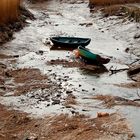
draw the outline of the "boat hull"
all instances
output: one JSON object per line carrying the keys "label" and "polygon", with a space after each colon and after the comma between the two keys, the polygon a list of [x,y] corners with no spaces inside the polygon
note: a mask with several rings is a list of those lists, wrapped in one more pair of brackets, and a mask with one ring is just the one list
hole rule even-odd
{"label": "boat hull", "polygon": [[80,56],[81,56],[86,59],[91,60],[92,60],[96,61],[97,59],[97,55],[91,52],[87,49],[80,46],[81,47],[78,47],[79,52]]}
{"label": "boat hull", "polygon": [[77,48],[79,46],[85,47],[86,46],[90,43],[91,39],[89,38],[85,38],[71,37],[54,37],[50,38],[50,39],[55,46],[66,47]]}
{"label": "boat hull", "polygon": [[108,58],[104,58],[97,54],[92,53],[89,49],[84,48],[81,46],[78,47],[79,54],[82,58],[86,60],[86,62],[90,63],[94,62],[93,63],[101,64],[105,64],[109,63],[110,59]]}

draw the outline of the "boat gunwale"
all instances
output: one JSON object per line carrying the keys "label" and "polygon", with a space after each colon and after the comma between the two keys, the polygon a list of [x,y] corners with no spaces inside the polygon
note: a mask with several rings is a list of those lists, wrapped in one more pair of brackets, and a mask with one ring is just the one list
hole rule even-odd
{"label": "boat gunwale", "polygon": [[[51,37],[50,40],[54,43],[55,42],[59,43],[66,44],[74,45],[79,44],[80,47],[80,44],[87,44],[88,43],[89,44],[91,40],[90,38],[86,38],[74,37]],[[82,42],[79,42],[75,43],[71,42],[67,43],[68,42],[63,42],[60,40],[55,39],[58,38],[62,38],[67,39],[65,38],[77,39],[78,40],[79,39],[80,40],[81,38]]]}

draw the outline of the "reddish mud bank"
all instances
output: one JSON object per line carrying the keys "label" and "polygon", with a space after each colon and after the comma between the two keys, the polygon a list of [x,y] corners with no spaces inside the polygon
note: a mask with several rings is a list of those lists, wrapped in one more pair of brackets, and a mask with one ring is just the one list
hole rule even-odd
{"label": "reddish mud bank", "polygon": [[71,139],[75,140],[79,139],[83,140],[88,139],[88,140],[99,139],[103,140],[107,139],[110,140],[114,139],[114,137],[117,139],[123,139],[121,138],[126,137],[130,140],[134,135],[132,131],[127,127],[129,127],[127,122],[126,119],[122,119],[120,114],[110,114],[109,116],[92,119],[89,118],[82,115],[77,114],[77,115],[71,117],[67,115],[62,115],[53,117],[49,117],[42,119],[35,119],[28,117],[26,113],[22,113],[17,111],[10,110],[6,110],[8,109],[1,105],[0,106],[0,115],[1,113],[0,121],[1,125],[0,134],[0,139],[7,140],[29,139],[30,140],[43,140],[47,139],[49,140],[64,139],[71,140]]}

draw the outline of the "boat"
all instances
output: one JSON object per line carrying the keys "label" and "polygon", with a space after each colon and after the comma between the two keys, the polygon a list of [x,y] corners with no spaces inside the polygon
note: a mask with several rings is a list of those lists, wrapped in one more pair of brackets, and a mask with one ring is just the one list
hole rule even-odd
{"label": "boat", "polygon": [[80,57],[81,57],[87,61],[85,62],[95,62],[99,64],[105,64],[109,63],[110,59],[108,58],[104,58],[97,54],[92,53],[90,50],[81,46],[79,46],[78,49]]}
{"label": "boat", "polygon": [[65,47],[77,48],[79,46],[85,47],[86,46],[90,43],[91,39],[90,38],[86,38],[72,37],[51,37],[50,39],[54,45],[54,46]]}

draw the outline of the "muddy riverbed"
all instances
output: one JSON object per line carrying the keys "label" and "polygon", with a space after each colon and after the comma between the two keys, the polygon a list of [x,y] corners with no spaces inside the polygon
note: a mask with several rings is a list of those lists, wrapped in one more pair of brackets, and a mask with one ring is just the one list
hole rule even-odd
{"label": "muddy riverbed", "polygon": [[[134,36],[139,33],[140,27],[139,23],[130,22],[127,18],[125,20],[114,16],[106,18],[103,18],[100,12],[92,13],[88,6],[88,1],[67,2],[67,1],[52,0],[50,1],[27,5],[30,10],[34,15],[37,20],[27,20],[28,26],[14,35],[14,39],[0,47],[0,81],[1,85],[0,90],[0,104],[1,102],[0,112],[4,114],[0,120],[2,127],[0,131],[0,136],[2,139],[10,137],[12,139],[21,139],[25,138],[34,139],[69,139],[91,139],[118,139],[133,139],[137,140],[140,139],[139,129],[140,123],[140,113],[139,109],[140,105],[139,100],[136,103],[135,99],[139,99],[139,94],[140,83],[139,78],[135,79],[135,78],[140,76],[138,72],[133,79],[128,76],[127,72],[131,64],[138,65],[140,53],[139,47],[140,39],[134,39]],[[49,38],[52,36],[60,36],[58,35],[68,36],[87,37],[91,38],[91,42],[87,47],[96,53],[111,58],[111,61],[107,64],[103,66],[87,65],[79,63],[79,61],[75,61],[71,50],[64,50],[50,49],[51,46]],[[98,112],[106,112],[110,114],[109,116],[98,118],[97,115]],[[16,128],[11,132],[10,129],[16,124]],[[6,119],[5,123],[2,123],[4,116]],[[115,72],[119,69],[123,69],[125,70]],[[8,123],[11,126],[7,127]],[[49,130],[45,128],[51,128]]]}

